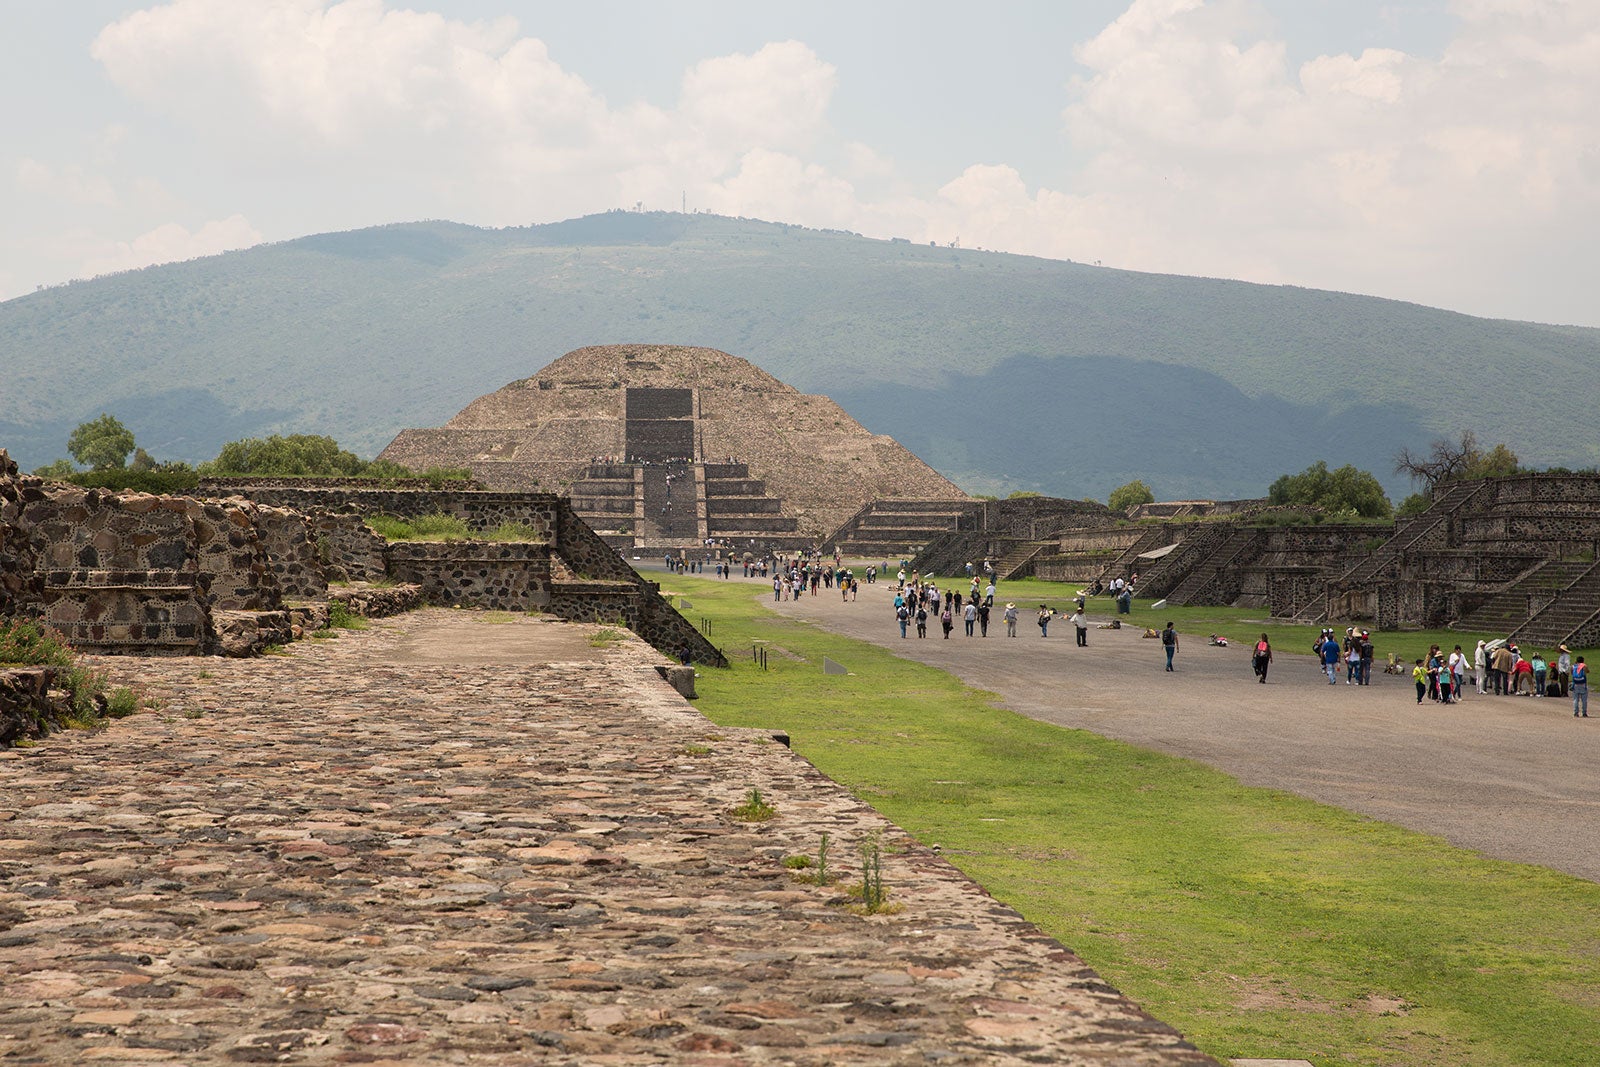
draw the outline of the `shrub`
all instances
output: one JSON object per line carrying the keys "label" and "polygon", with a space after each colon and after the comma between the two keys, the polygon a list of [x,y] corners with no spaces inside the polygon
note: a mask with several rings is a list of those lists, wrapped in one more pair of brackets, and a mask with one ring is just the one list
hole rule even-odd
{"label": "shrub", "polygon": [[484,538],[492,541],[544,543],[547,539],[546,533],[537,528],[523,523],[502,523],[486,533]]}
{"label": "shrub", "polygon": [[758,788],[752,787],[748,792],[744,803],[731,810],[733,817],[741,821],[756,822],[768,821],[776,816],[777,812],[775,808],[766,802],[760,793]]}
{"label": "shrub", "polygon": [[387,540],[411,540],[414,536],[414,531],[410,523],[403,519],[388,515],[368,516],[365,520],[367,526]]}
{"label": "shrub", "polygon": [[73,660],[73,651],[59,632],[32,622],[20,621],[0,621],[0,665],[71,667]]}
{"label": "shrub", "polygon": [[369,620],[365,617],[351,611],[345,603],[338,601],[330,601],[329,606],[329,627],[338,629],[363,630],[369,628]]}
{"label": "shrub", "polygon": [[90,488],[100,488],[112,491],[130,490],[158,495],[183,495],[195,489],[199,480],[198,472],[182,464],[147,470],[137,470],[125,468],[112,468],[81,472],[69,475],[66,480],[73,484]]}

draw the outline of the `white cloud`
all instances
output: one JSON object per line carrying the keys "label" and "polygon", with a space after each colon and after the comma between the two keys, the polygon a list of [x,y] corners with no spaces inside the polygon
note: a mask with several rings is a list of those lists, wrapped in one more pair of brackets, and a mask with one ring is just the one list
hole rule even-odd
{"label": "white cloud", "polygon": [[[828,121],[840,73],[805,44],[792,40],[688,64],[675,101],[612,103],[509,19],[470,23],[366,0],[171,0],[108,25],[91,49],[113,83],[152,110],[191,129],[221,173],[270,173],[291,197],[316,203],[300,230],[438,215],[495,224],[544,220],[643,200],[650,207],[676,206],[682,189],[696,207],[870,233],[947,241],[1140,268],[1356,289],[1482,311],[1563,318],[1556,308],[1591,307],[1592,248],[1600,236],[1600,5],[1570,0],[1456,0],[1456,35],[1436,58],[1380,47],[1293,63],[1256,0],[1134,0],[1122,16],[1074,51],[1082,72],[1066,86],[1061,131],[1079,155],[1071,172],[1026,175],[1001,158],[974,162],[939,187],[910,187],[882,147],[843,140]],[[18,181],[90,198],[107,193],[90,175],[35,163]],[[195,245],[212,224],[194,233],[152,231],[106,259],[139,260],[134,246]]]}
{"label": "white cloud", "polygon": [[54,199],[73,205],[99,207],[115,207],[120,199],[110,180],[102,174],[93,173],[76,164],[54,167],[32,158],[24,158],[17,164],[16,183],[18,191],[31,196]]}
{"label": "white cloud", "polygon": [[260,243],[264,238],[243,216],[234,215],[224,219],[209,221],[193,232],[174,222],[159,226],[128,241],[90,242],[82,250],[82,276],[90,276],[143,267],[154,264],[180,261],[247,247]]}

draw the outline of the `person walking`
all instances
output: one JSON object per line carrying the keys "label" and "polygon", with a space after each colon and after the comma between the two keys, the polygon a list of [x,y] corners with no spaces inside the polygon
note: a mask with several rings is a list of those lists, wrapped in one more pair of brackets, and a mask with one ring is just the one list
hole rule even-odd
{"label": "person walking", "polygon": [[1574,705],[1574,717],[1588,717],[1587,706],[1588,687],[1587,682],[1587,669],[1584,656],[1578,656],[1572,666],[1570,687]]}
{"label": "person walking", "polygon": [[1268,671],[1272,658],[1271,646],[1267,633],[1263,632],[1260,639],[1255,647],[1252,657],[1252,666],[1260,684],[1265,684]]}
{"label": "person walking", "polygon": [[1336,684],[1337,680],[1338,667],[1341,653],[1340,643],[1329,634],[1322,642],[1320,648],[1320,657],[1323,668],[1328,677],[1330,685]]}
{"label": "person walking", "polygon": [[1174,672],[1173,658],[1179,649],[1179,638],[1173,622],[1169,621],[1161,634],[1161,640],[1164,648],[1166,660],[1165,672]]}
{"label": "person walking", "polygon": [[1416,659],[1412,675],[1416,687],[1417,697],[1416,703],[1420,706],[1423,702],[1428,688],[1428,675],[1422,659]]}
{"label": "person walking", "polygon": [[927,633],[927,619],[928,613],[925,603],[919,602],[915,614],[916,628],[919,639],[925,638]]}
{"label": "person walking", "polygon": [[1013,638],[1017,636],[1017,625],[1019,612],[1015,603],[1007,603],[1003,612],[1003,617],[1006,624],[1007,636]]}
{"label": "person walking", "polygon": [[991,611],[991,605],[987,603],[982,603],[977,610],[977,614],[980,632],[981,637],[987,638],[987,632]]}
{"label": "person walking", "polygon": [[1486,675],[1488,667],[1488,654],[1486,650],[1486,641],[1480,638],[1473,655],[1475,674],[1476,691],[1480,696],[1485,694]]}
{"label": "person walking", "polygon": [[948,640],[953,628],[953,617],[952,606],[947,602],[943,608],[940,617],[941,625],[944,639]]}
{"label": "person walking", "polygon": [[974,601],[969,600],[962,609],[965,633],[967,637],[973,636],[978,615],[978,607]]}
{"label": "person walking", "polygon": [[911,615],[910,609],[903,602],[897,603],[896,614],[902,638],[903,639],[907,638],[908,625]]}
{"label": "person walking", "polygon": [[1076,641],[1077,647],[1087,647],[1088,622],[1081,605],[1069,618],[1076,631]]}
{"label": "person walking", "polygon": [[1038,625],[1041,630],[1041,636],[1047,638],[1048,634],[1048,626],[1055,613],[1044,604],[1041,604],[1037,620]]}

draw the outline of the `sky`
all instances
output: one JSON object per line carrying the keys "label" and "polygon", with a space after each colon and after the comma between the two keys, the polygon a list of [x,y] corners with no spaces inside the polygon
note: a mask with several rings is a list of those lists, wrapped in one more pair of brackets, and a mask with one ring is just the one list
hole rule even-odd
{"label": "sky", "polygon": [[1115,266],[1373,294],[1487,316],[1600,327],[1600,0],[995,0],[859,0],[534,3],[520,0],[0,0],[0,201],[0,300],[78,278],[327,231],[429,218],[496,227],[548,222],[618,207],[698,210]]}

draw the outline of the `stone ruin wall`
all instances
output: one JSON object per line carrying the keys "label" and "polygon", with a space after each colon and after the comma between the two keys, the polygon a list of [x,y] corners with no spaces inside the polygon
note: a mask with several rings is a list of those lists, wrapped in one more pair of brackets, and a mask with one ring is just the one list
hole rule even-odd
{"label": "stone ruin wall", "polygon": [[523,612],[549,611],[551,607],[551,548],[548,544],[481,542],[397,542],[389,545],[386,552],[390,576],[401,582],[419,585],[423,599],[430,604]]}
{"label": "stone ruin wall", "polygon": [[[368,486],[280,479],[258,489],[244,480],[217,487],[265,499],[209,500],[85,489],[23,476],[0,450],[0,615],[38,618],[96,650],[248,653],[326,623],[314,608],[286,608],[285,599],[319,601],[329,598],[324,562],[355,581],[396,575],[423,584],[431,601],[501,609],[550,611],[571,618],[629,621],[643,638],[672,655],[687,645],[698,662],[725,666],[723,655],[554,495]],[[544,532],[545,542],[466,542],[387,545],[361,521],[364,509],[407,517],[444,511],[480,531],[515,522]]]}

